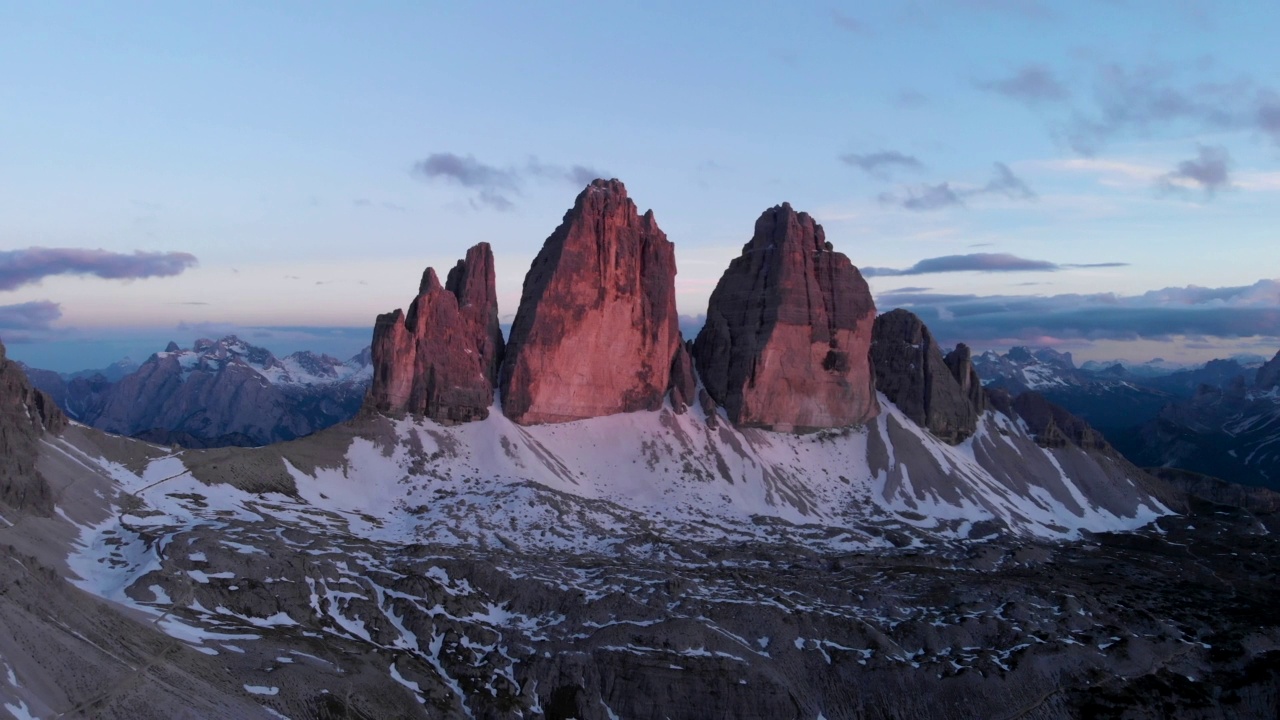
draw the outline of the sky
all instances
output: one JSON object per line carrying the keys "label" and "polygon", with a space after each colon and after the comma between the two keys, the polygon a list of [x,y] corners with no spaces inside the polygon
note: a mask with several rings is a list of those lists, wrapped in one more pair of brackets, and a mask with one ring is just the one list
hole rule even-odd
{"label": "sky", "polygon": [[529,263],[583,186],[596,176],[621,178],[641,211],[650,208],[676,248],[678,311],[696,317],[763,210],[785,201],[817,218],[833,245],[865,272],[880,311],[904,306],[920,315],[941,341],[1002,350],[1016,344],[1057,347],[1083,359],[1202,361],[1238,353],[1274,354],[1280,345],[1280,59],[1273,49],[1280,4],[1174,0],[959,0],[823,3],[490,3],[0,2],[0,313],[0,335],[11,357],[54,370],[85,369],[232,332],[281,354],[304,348],[349,357],[369,343],[375,315],[408,305],[427,265],[444,271],[478,241],[494,246],[501,317],[513,317]]}

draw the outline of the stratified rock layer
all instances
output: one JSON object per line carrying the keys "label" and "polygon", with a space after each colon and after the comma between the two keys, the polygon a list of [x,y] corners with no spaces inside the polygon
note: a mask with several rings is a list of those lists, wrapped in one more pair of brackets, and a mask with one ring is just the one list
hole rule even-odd
{"label": "stratified rock layer", "polygon": [[504,348],[498,324],[492,252],[483,242],[469,250],[466,257],[450,272],[448,288],[441,285],[433,268],[426,268],[418,293],[406,316],[400,309],[377,317],[371,352],[375,373],[367,402],[377,411],[392,413],[411,413],[446,422],[463,422],[486,418],[493,399],[494,375]]}
{"label": "stratified rock layer", "polygon": [[710,298],[706,324],[695,340],[694,353],[697,369],[711,397],[726,409],[730,419],[738,425],[796,431],[846,426],[867,421],[879,413],[868,355],[875,309],[866,281],[845,255],[832,251],[821,227],[807,213],[797,213],[786,203],[765,211],[756,222],[754,236],[730,264]]}
{"label": "stratified rock layer", "polygon": [[[875,369],[876,387],[907,416],[942,440],[952,444],[958,443],[975,433],[979,411],[971,399],[972,385],[966,390],[953,374],[938,345],[920,318],[906,310],[897,309],[882,315],[875,320],[871,356]],[[962,369],[961,356],[956,356],[956,365]],[[978,383],[977,392],[982,392]]]}
{"label": "stratified rock layer", "polygon": [[641,217],[621,181],[596,180],[579,194],[574,205],[542,247],[525,278],[521,302],[512,329],[501,376],[502,403],[505,414],[520,424],[563,422],[640,410],[654,410],[661,406],[680,339],[674,295],[675,249],[657,225],[651,210]]}

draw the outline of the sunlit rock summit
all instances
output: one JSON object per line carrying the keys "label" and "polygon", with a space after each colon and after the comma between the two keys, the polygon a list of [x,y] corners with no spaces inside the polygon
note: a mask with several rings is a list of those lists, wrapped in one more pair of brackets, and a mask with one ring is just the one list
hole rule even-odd
{"label": "sunlit rock summit", "polygon": [[374,374],[368,402],[377,411],[393,413],[407,412],[450,423],[486,418],[492,403],[495,373],[503,351],[503,341],[498,323],[493,256],[487,243],[473,246],[449,273],[447,286],[442,286],[434,269],[426,268],[417,295],[406,314],[399,309],[377,317],[372,347]]}
{"label": "sunlit rock summit", "polygon": [[559,226],[546,241],[527,274],[501,374],[503,412],[520,424],[556,423],[660,407],[668,387],[673,359],[681,343],[676,311],[674,281],[676,271],[674,249],[649,210],[642,217],[619,180],[595,180],[581,192]]}

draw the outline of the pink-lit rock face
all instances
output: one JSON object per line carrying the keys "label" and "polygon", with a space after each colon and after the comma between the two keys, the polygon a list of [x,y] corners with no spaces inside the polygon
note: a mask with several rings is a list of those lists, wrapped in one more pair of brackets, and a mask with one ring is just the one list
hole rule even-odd
{"label": "pink-lit rock face", "polygon": [[844,254],[833,252],[820,226],[806,213],[797,213],[786,203],[768,210],[757,220],[754,235],[723,275],[711,297],[705,325],[695,341],[694,355],[698,372],[711,396],[736,424],[786,431],[802,431],[864,423],[878,414],[873,372],[868,357],[875,307],[865,280]]}
{"label": "pink-lit rock face", "polygon": [[371,354],[375,372],[368,402],[377,411],[399,414],[407,412],[446,422],[463,422],[486,418],[493,399],[494,376],[504,348],[498,324],[492,252],[484,242],[472,248],[450,273],[447,287],[441,285],[433,268],[426,269],[418,294],[406,314],[399,310],[377,317]]}
{"label": "pink-lit rock face", "polygon": [[625,412],[658,409],[667,390],[673,358],[680,344],[674,293],[675,260],[673,246],[659,228],[651,211],[641,216],[618,180],[596,180],[584,189],[536,257],[526,277],[501,374],[503,413],[520,424],[564,422]]}

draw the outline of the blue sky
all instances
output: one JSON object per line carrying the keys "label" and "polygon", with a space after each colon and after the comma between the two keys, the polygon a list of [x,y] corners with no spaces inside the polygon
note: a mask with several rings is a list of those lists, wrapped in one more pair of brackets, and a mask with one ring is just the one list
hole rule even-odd
{"label": "blue sky", "polygon": [[513,316],[527,265],[590,174],[619,177],[676,244],[680,313],[702,315],[710,291],[764,209],[786,200],[818,218],[836,248],[866,269],[881,311],[904,305],[920,313],[944,341],[1001,348],[1017,342],[1054,345],[1086,358],[1163,356],[1191,361],[1245,350],[1271,356],[1280,346],[1280,58],[1272,49],[1280,8],[1271,3],[985,0],[897,3],[448,3],[0,3],[0,284],[0,335],[15,358],[56,369],[79,369],[229,331],[240,332],[281,353],[306,347],[348,356],[367,343],[375,314],[408,304],[424,266],[449,267],[479,240],[496,250],[501,315]]}

